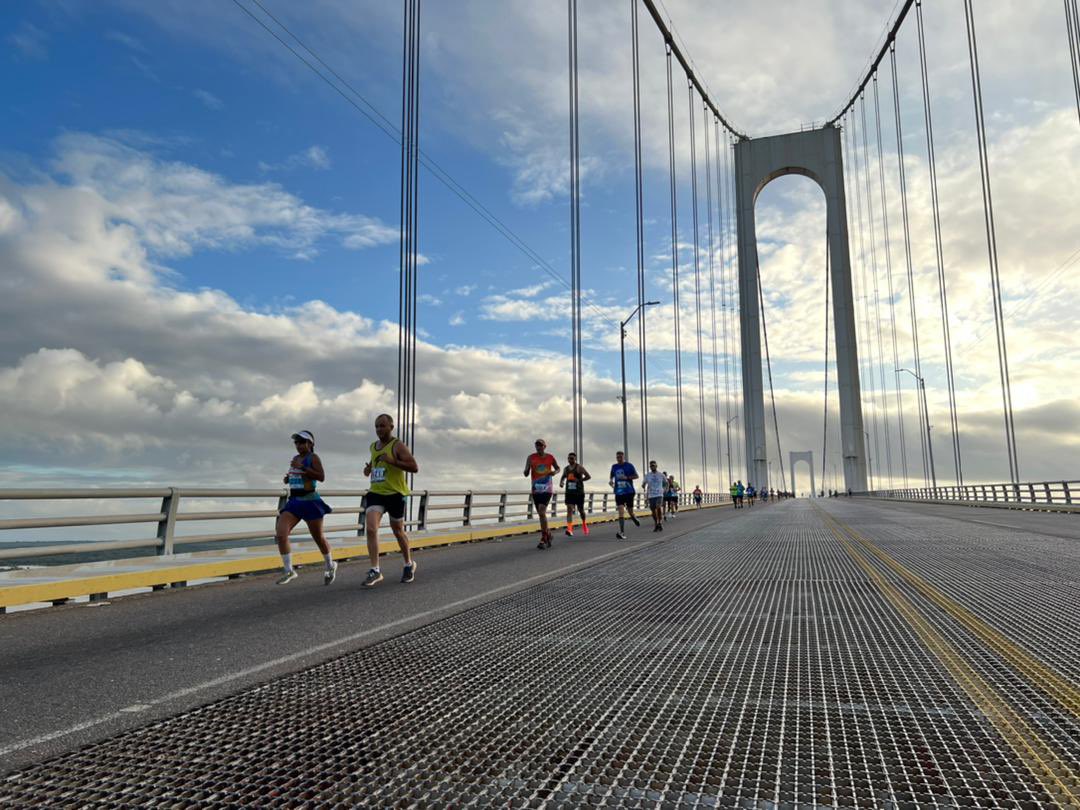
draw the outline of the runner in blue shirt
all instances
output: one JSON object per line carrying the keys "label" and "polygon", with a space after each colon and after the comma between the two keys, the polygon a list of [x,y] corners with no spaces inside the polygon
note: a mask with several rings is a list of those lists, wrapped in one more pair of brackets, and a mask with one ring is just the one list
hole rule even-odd
{"label": "runner in blue shirt", "polygon": [[633,481],[639,477],[635,467],[625,460],[625,454],[620,450],[616,455],[616,463],[611,467],[609,481],[614,490],[616,503],[618,511],[619,531],[616,535],[618,539],[626,539],[624,514],[628,512],[630,518],[637,527],[640,523],[634,514],[633,509],[635,494]]}

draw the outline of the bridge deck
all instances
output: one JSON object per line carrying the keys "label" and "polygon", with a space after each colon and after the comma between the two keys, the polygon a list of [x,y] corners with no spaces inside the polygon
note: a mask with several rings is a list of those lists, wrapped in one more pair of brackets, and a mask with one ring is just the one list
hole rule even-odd
{"label": "bridge deck", "polygon": [[973,806],[1038,807],[1074,804],[1080,796],[1080,533],[1072,515],[1040,515],[1035,530],[1016,526],[1025,516],[965,510],[921,512],[916,506],[845,500],[822,503],[792,502],[737,512],[673,541],[650,546],[508,595],[237,694],[10,775],[0,785],[0,803],[31,806],[45,802],[299,806],[362,802],[381,805],[478,806]]}

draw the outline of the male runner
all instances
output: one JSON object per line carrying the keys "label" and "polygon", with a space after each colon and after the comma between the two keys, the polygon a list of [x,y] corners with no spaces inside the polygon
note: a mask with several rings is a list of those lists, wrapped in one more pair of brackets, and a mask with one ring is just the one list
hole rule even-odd
{"label": "male runner", "polygon": [[678,501],[681,488],[673,474],[668,480],[665,497],[666,510],[669,516],[673,516],[678,513]]}
{"label": "male runner", "polygon": [[657,470],[657,461],[650,461],[650,470],[645,476],[643,482],[651,514],[654,521],[654,532],[659,532],[663,530],[663,498],[666,482],[666,476]]}
{"label": "male runner", "polygon": [[750,508],[752,508],[756,495],[756,491],[752,484],[747,484],[745,490],[746,497]]}
{"label": "male runner", "polygon": [[737,489],[736,485],[732,483],[729,488],[729,493],[733,504],[733,508],[738,508],[738,502]]}
{"label": "male runner", "polygon": [[584,483],[592,478],[584,466],[577,463],[576,454],[572,452],[567,456],[567,465],[564,469],[560,481],[560,488],[565,488],[564,502],[566,506],[566,515],[567,525],[565,531],[566,536],[573,536],[574,523],[573,518],[575,508],[580,512],[582,531],[585,536],[589,536],[589,528],[586,520]]}
{"label": "male runner", "polygon": [[554,456],[546,452],[546,442],[542,439],[537,439],[534,444],[536,451],[527,457],[523,475],[527,477],[531,476],[531,497],[537,509],[541,527],[541,537],[537,549],[551,548],[551,534],[548,527],[547,508],[553,495],[553,474],[559,472],[560,468]]}
{"label": "male runner", "polygon": [[378,532],[383,512],[388,514],[391,529],[397,541],[404,560],[401,582],[410,584],[415,579],[416,562],[412,559],[408,537],[405,530],[405,513],[406,499],[410,493],[405,473],[418,473],[418,465],[409,448],[393,436],[394,422],[390,414],[380,414],[374,423],[378,440],[370,445],[370,459],[362,472],[372,480],[365,498],[366,508],[365,515],[367,544],[371,568],[361,586],[372,588],[384,579],[380,569]]}
{"label": "male runner", "polygon": [[618,510],[619,531],[616,535],[617,539],[626,539],[625,532],[625,521],[624,517],[627,512],[634,525],[640,527],[640,523],[634,514],[633,507],[635,496],[633,481],[639,477],[637,472],[633,465],[625,460],[625,454],[620,450],[616,455],[616,463],[610,468],[609,483],[614,489],[616,506]]}
{"label": "male runner", "polygon": [[745,488],[740,479],[736,483],[736,488],[737,508],[743,508],[744,503],[744,498]]}
{"label": "male runner", "polygon": [[700,485],[696,485],[692,493],[694,504],[699,510],[702,506],[703,498],[703,492]]}

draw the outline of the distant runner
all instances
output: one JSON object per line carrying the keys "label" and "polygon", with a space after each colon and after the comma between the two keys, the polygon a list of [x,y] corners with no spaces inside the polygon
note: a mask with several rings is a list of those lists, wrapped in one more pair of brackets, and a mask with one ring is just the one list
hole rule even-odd
{"label": "distant runner", "polygon": [[412,557],[405,525],[406,500],[410,493],[405,473],[418,473],[418,465],[409,448],[393,436],[394,422],[390,414],[380,414],[375,421],[377,440],[370,445],[370,459],[363,472],[371,481],[365,500],[366,539],[371,567],[362,585],[367,588],[373,587],[384,580],[380,569],[378,532],[383,512],[388,513],[390,526],[403,556],[404,564],[401,582],[410,583],[414,581],[417,564]]}
{"label": "distant runner", "polygon": [[581,516],[582,534],[589,536],[589,528],[586,520],[584,483],[592,478],[585,468],[576,462],[576,453],[570,452],[567,458],[567,465],[564,469],[560,481],[560,488],[565,488],[564,501],[566,508],[566,515],[567,525],[565,531],[566,536],[573,536],[574,523],[573,519],[575,507]]}
{"label": "distant runner", "polygon": [[747,484],[745,491],[746,496],[748,503],[751,508],[754,504],[755,499],[756,495],[756,491],[752,484]]}
{"label": "distant runner", "polygon": [[738,508],[738,497],[736,484],[732,483],[729,488],[729,493],[733,504],[733,508]]}
{"label": "distant runner", "polygon": [[657,461],[650,461],[648,473],[644,476],[643,483],[651,514],[654,521],[654,532],[663,531],[663,498],[667,477],[657,470]]}
{"label": "distant runner", "polygon": [[338,564],[333,560],[331,549],[323,531],[323,517],[332,511],[331,507],[323,501],[317,492],[317,483],[326,480],[321,460],[314,452],[314,437],[310,431],[304,430],[291,435],[297,453],[292,459],[283,480],[289,486],[290,496],[277,518],[275,537],[283,565],[283,575],[275,582],[281,586],[299,577],[293,567],[289,536],[293,528],[302,520],[306,523],[315,542],[322,554],[325,561],[324,584],[329,585],[335,580]]}
{"label": "distant runner", "polygon": [[692,493],[694,503],[696,508],[700,509],[702,505],[703,499],[703,492],[700,485],[696,485]]}
{"label": "distant runner", "polygon": [[626,539],[624,514],[628,512],[630,518],[636,527],[641,525],[634,514],[633,509],[635,494],[633,481],[639,477],[637,471],[631,463],[625,461],[625,454],[620,450],[616,455],[616,462],[611,468],[610,472],[609,483],[614,489],[616,505],[618,510],[619,530],[616,536],[619,539]]}
{"label": "distant runner", "polygon": [[673,516],[678,513],[678,507],[679,493],[681,489],[680,485],[673,475],[669,477],[665,493],[665,502],[667,514]]}
{"label": "distant runner", "polygon": [[744,500],[745,488],[740,479],[736,484],[736,496],[737,500],[736,504],[738,508],[742,508],[744,505]]}
{"label": "distant runner", "polygon": [[536,451],[527,457],[523,475],[527,477],[531,476],[531,496],[538,512],[541,528],[541,537],[537,549],[551,548],[551,533],[548,527],[547,508],[553,495],[553,475],[561,470],[554,456],[546,452],[546,442],[542,439],[537,439],[534,444]]}

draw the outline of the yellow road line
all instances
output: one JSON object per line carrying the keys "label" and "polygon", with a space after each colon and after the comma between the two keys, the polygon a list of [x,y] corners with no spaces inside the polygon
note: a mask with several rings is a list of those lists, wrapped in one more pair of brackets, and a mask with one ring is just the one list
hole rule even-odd
{"label": "yellow road line", "polygon": [[841,531],[857,541],[878,559],[927,598],[957,620],[977,638],[1011,664],[1040,690],[1057,702],[1068,712],[1080,720],[1080,688],[1075,684],[1025,650],[972,612],[880,549],[870,540],[853,528],[832,516],[822,512]]}
{"label": "yellow road line", "polygon": [[973,702],[993,724],[1010,747],[1052,798],[1062,806],[1080,807],[1080,781],[1068,762],[1056,752],[1013,706],[986,681],[896,587],[889,582],[869,563],[851,540],[835,524],[828,526],[851,557],[906,620],[926,646],[942,663]]}

